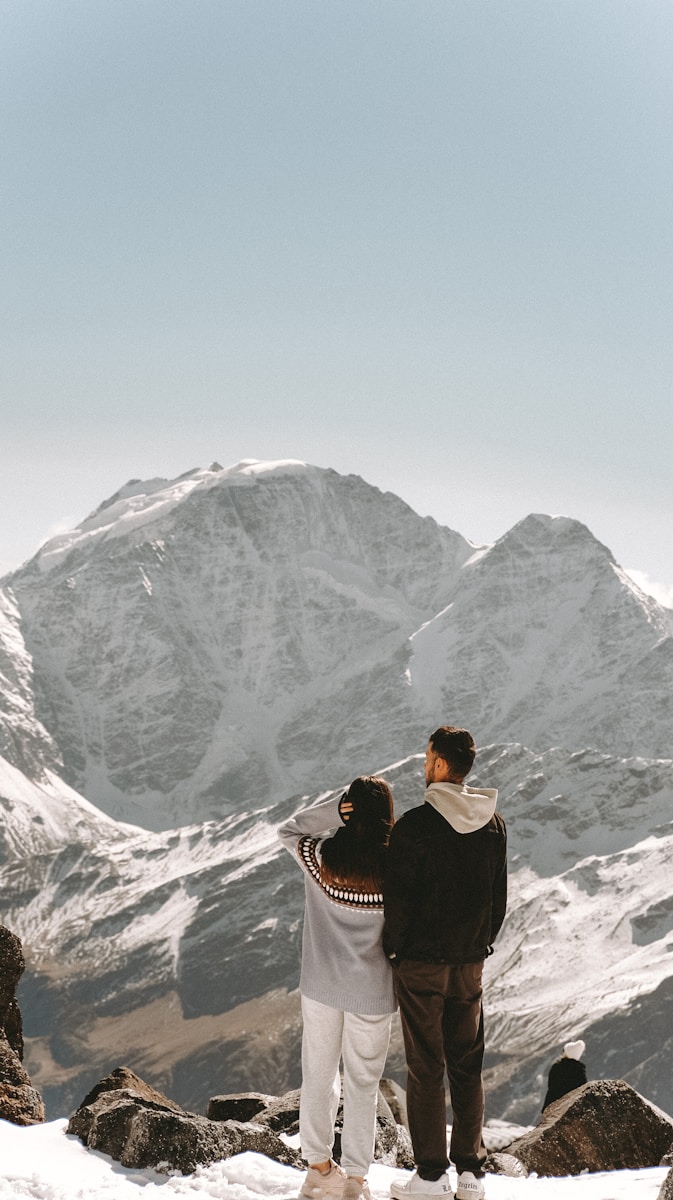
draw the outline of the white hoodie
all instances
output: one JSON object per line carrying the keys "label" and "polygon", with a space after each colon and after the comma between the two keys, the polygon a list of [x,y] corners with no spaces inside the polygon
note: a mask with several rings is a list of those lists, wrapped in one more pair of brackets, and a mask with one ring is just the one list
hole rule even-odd
{"label": "white hoodie", "polygon": [[430,804],[443,816],[456,832],[463,834],[474,832],[488,824],[496,809],[498,790],[491,788],[477,788],[450,782],[437,782],[427,786],[425,796],[426,802]]}

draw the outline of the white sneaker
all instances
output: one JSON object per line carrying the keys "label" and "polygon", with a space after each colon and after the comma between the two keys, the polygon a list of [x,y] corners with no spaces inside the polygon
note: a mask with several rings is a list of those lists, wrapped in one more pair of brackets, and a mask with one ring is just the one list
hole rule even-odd
{"label": "white sneaker", "polygon": [[309,1167],[306,1178],[299,1194],[300,1200],[328,1200],[332,1197],[342,1198],[346,1179],[345,1171],[333,1161],[327,1174],[323,1174],[313,1167]]}
{"label": "white sneaker", "polygon": [[343,1194],[343,1200],[373,1200],[368,1186],[367,1178],[361,1184],[358,1179],[353,1177],[348,1177],[345,1182]]}
{"label": "white sneaker", "polygon": [[421,1178],[416,1170],[408,1180],[393,1180],[390,1188],[391,1196],[397,1200],[422,1200],[426,1197],[430,1198],[441,1197],[445,1200],[454,1200],[448,1174],[444,1173],[438,1180],[426,1180]]}
{"label": "white sneaker", "polygon": [[475,1176],[472,1172],[465,1171],[459,1174],[456,1192],[456,1200],[484,1200],[485,1194],[485,1188],[483,1178]]}

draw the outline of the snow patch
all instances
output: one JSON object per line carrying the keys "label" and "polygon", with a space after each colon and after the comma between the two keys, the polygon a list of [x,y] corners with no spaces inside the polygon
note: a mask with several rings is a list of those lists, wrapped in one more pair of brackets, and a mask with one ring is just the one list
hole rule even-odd
{"label": "snow patch", "polygon": [[227,474],[239,474],[247,476],[253,476],[265,474],[292,474],[311,469],[308,463],[304,461],[291,459],[268,461],[252,459],[245,459],[227,470]]}
{"label": "snow patch", "polygon": [[[65,1134],[67,1120],[62,1119],[24,1129],[0,1120],[0,1200],[170,1200],[175,1197],[209,1198],[213,1200],[294,1200],[301,1186],[305,1173],[250,1151],[198,1169],[191,1175],[162,1176],[150,1169],[125,1168],[105,1154],[86,1149],[77,1137]],[[512,1179],[502,1176],[488,1176],[488,1200],[656,1200],[668,1168],[657,1168],[582,1175],[577,1177]],[[411,1174],[375,1163],[367,1174],[373,1200],[388,1200],[392,1179],[406,1178]],[[455,1172],[451,1169],[451,1183],[456,1186]]]}

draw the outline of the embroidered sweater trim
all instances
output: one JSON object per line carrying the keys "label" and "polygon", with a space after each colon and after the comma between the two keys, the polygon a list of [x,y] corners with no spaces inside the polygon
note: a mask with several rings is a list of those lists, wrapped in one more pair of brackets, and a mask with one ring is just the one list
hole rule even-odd
{"label": "embroidered sweater trim", "polygon": [[309,874],[329,899],[335,903],[345,907],[364,910],[383,910],[383,893],[362,891],[355,888],[339,887],[324,882],[321,877],[320,866],[316,851],[317,844],[321,839],[303,835],[298,844],[298,852],[303,865]]}

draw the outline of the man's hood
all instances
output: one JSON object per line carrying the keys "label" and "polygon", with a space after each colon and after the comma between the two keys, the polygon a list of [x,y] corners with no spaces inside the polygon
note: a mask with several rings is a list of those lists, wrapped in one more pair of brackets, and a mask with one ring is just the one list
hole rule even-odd
{"label": "man's hood", "polygon": [[462,834],[473,832],[487,825],[495,811],[498,793],[496,789],[470,787],[466,785],[447,782],[431,783],[426,789],[425,798],[447,821],[455,831]]}

